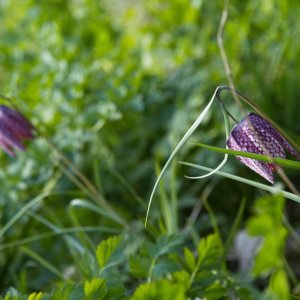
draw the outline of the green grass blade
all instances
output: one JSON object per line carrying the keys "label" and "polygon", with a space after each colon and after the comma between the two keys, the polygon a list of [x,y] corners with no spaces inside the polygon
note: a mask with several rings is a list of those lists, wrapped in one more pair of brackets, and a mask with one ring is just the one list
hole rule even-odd
{"label": "green grass blade", "polygon": [[254,159],[259,160],[266,162],[272,162],[274,161],[277,165],[288,168],[300,169],[300,162],[295,161],[286,159],[278,158],[272,158],[272,159],[268,156],[249,152],[226,149],[212,146],[197,142],[192,142],[196,145],[205,149],[221,153],[224,153],[235,156],[240,156]]}
{"label": "green grass blade", "polygon": [[[208,177],[212,175],[217,171],[221,169],[226,163],[228,159],[228,155],[229,154],[225,153],[224,157],[220,164],[212,171],[204,175],[200,176],[193,177],[185,176],[186,178],[193,179],[200,179]],[[226,136],[226,141],[229,137],[230,129],[230,125],[228,115],[224,107],[222,102],[220,102],[223,115],[224,119],[225,128]]]}
{"label": "green grass blade", "polygon": [[201,113],[196,120],[188,130],[177,145],[169,157],[163,168],[156,181],[152,190],[149,201],[146,214],[145,223],[145,227],[147,224],[148,217],[154,194],[162,178],[170,164],[178,152],[198,127],[199,126],[209,110],[215,99],[215,97],[219,89],[219,86],[215,91],[210,101],[205,108]]}
{"label": "green grass blade", "polygon": [[232,247],[232,244],[236,235],[236,233],[242,221],[243,216],[244,214],[246,201],[245,198],[243,198],[240,205],[239,209],[233,224],[227,238],[224,248],[224,255],[223,253],[224,260],[225,260],[231,247]]}
{"label": "green grass blade", "polygon": [[34,198],[25,205],[8,221],[0,230],[0,237],[2,237],[9,228],[16,222],[25,214],[35,205],[41,201],[45,198],[49,196],[51,194],[48,192],[44,192],[46,193],[41,193],[41,194]]}
{"label": "green grass blade", "polygon": [[104,209],[87,200],[79,199],[73,199],[70,203],[69,205],[71,209],[76,208],[83,208],[94,212],[104,217],[112,220],[121,225],[123,225],[123,222],[120,222],[120,219],[115,216],[117,215],[112,214]]}
{"label": "green grass blade", "polygon": [[22,246],[21,249],[24,253],[31,257],[32,259],[36,261],[46,269],[48,270],[57,276],[62,279],[64,279],[63,273],[52,264],[51,264],[42,257],[35,252],[33,251],[29,248],[25,246]]}
{"label": "green grass blade", "polygon": [[0,245],[0,251],[11,248],[17,247],[46,239],[53,237],[79,233],[82,232],[96,232],[103,233],[116,234],[120,234],[123,232],[120,230],[108,227],[98,226],[82,226],[80,227],[72,227],[68,228],[60,229],[57,231],[53,232],[49,232],[43,233],[33,236],[6,243]]}
{"label": "green grass blade", "polygon": [[[280,193],[286,198],[297,202],[300,203],[300,197],[292,193],[284,191],[272,186],[270,186],[250,180],[234,175],[225,172],[219,171],[218,171],[214,173],[221,176],[235,180],[255,187],[275,194]],[[181,164],[205,171],[210,171],[213,169],[202,166],[186,162],[180,162]]]}

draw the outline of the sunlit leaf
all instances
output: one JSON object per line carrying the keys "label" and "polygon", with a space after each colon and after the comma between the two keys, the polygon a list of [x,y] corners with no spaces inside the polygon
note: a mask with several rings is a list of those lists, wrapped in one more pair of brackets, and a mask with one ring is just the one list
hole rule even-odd
{"label": "sunlit leaf", "polygon": [[105,299],[106,293],[107,295],[107,290],[106,283],[105,279],[101,278],[95,278],[90,281],[86,281],[84,284],[84,292],[87,300],[98,300]]}
{"label": "sunlit leaf", "polygon": [[185,290],[183,286],[183,285],[172,283],[170,281],[164,280],[159,280],[161,281],[157,281],[140,285],[137,289],[134,294],[130,299],[133,300],[152,300],[156,299],[173,300],[184,300],[186,299],[185,294]]}
{"label": "sunlit leaf", "polygon": [[107,264],[114,253],[116,253],[117,248],[120,244],[122,240],[122,237],[120,236],[115,236],[111,237],[106,240],[102,241],[96,250],[96,255],[100,268],[104,268]]}

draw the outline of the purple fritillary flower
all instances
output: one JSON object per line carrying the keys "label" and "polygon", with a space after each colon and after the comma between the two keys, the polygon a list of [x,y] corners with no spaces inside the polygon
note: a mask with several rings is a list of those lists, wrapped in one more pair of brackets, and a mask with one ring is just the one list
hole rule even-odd
{"label": "purple fritillary flower", "polygon": [[[250,152],[265,155],[270,155],[273,157],[286,158],[285,150],[297,158],[300,158],[297,152],[287,141],[267,120],[256,114],[251,112],[239,123],[235,125],[230,134],[230,136],[227,142],[229,149]],[[273,172],[276,169],[274,164],[244,157],[236,156],[241,162],[273,184],[274,183]]]}
{"label": "purple fritillary flower", "polygon": [[9,156],[15,157],[14,147],[24,152],[25,148],[23,141],[28,139],[30,140],[34,139],[33,133],[34,129],[33,125],[19,112],[4,105],[0,105],[0,146]]}

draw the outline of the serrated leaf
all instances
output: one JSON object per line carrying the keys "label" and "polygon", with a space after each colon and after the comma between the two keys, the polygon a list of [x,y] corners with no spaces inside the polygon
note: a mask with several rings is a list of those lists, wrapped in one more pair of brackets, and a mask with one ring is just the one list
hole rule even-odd
{"label": "serrated leaf", "polygon": [[10,287],[12,288],[9,288],[4,298],[4,300],[23,300],[27,299],[27,297],[23,295],[23,296],[14,288]]}
{"label": "serrated leaf", "polygon": [[184,251],[184,255],[186,264],[190,272],[191,272],[195,269],[196,265],[196,261],[194,256],[192,252],[187,248],[185,246]]}
{"label": "serrated leaf", "polygon": [[113,286],[115,287],[110,286],[108,290],[106,295],[105,300],[121,300],[128,299],[128,297],[125,297],[126,292],[124,286],[120,286],[122,285],[118,286]]}
{"label": "serrated leaf", "polygon": [[51,295],[51,300],[75,300],[84,299],[84,292],[82,286],[82,285],[77,284],[70,282],[64,282],[59,285],[53,291]]}
{"label": "serrated leaf", "polygon": [[120,236],[114,236],[112,237],[111,237],[106,240],[102,241],[96,250],[96,255],[98,263],[100,267],[100,268],[104,268],[109,261],[109,260],[116,250],[120,243],[122,239],[122,237]]}
{"label": "serrated leaf", "polygon": [[[10,288],[7,292],[5,297],[4,300],[38,300],[49,299],[49,294],[48,296],[45,294],[41,292],[37,292],[31,293],[28,297],[27,295],[23,295],[19,292],[13,288]],[[4,299],[1,297],[0,295],[0,299]]]}
{"label": "serrated leaf", "polygon": [[254,276],[264,275],[271,272],[275,268],[281,267],[283,262],[282,263],[282,259],[285,237],[286,239],[287,232],[285,228],[279,228],[276,233],[268,235],[265,239],[256,256],[252,272]]}
{"label": "serrated leaf", "polygon": [[95,255],[86,249],[76,262],[81,275],[85,280],[89,280],[94,277],[96,277],[99,271],[99,269]]}
{"label": "serrated leaf", "polygon": [[219,272],[216,270],[217,271],[213,271],[209,269],[199,269],[201,270],[197,273],[193,283],[194,289],[195,290],[204,290],[215,283],[215,282],[220,276]]}
{"label": "serrated leaf", "polygon": [[274,196],[266,196],[257,200],[254,207],[256,214],[250,218],[247,224],[247,229],[250,234],[263,237],[263,241],[256,255],[252,271],[253,276],[265,275],[273,272],[282,266],[282,257],[284,254],[284,245],[287,234],[287,230],[282,223],[282,218],[284,211],[284,198],[279,195]]}
{"label": "serrated leaf", "polygon": [[272,217],[265,215],[263,216],[258,216],[254,218],[250,218],[247,223],[247,230],[249,234],[249,235],[254,236],[259,236],[257,235],[263,236],[273,231],[274,231],[273,221]]}
{"label": "serrated leaf", "polygon": [[160,256],[177,251],[179,246],[183,244],[184,240],[184,237],[180,235],[170,235],[166,236],[160,236],[155,244],[147,241],[145,244],[145,249],[147,253],[151,258],[156,259]]}
{"label": "serrated leaf", "polygon": [[190,275],[187,271],[183,270],[175,272],[172,275],[172,279],[176,282],[182,284],[185,288],[185,290],[189,290],[188,289],[190,285]]}
{"label": "serrated leaf", "polygon": [[102,278],[95,278],[90,281],[86,281],[84,285],[84,291],[86,298],[86,300],[99,300],[104,299],[107,293],[106,280]]}
{"label": "serrated leaf", "polygon": [[226,300],[228,299],[226,287],[227,282],[225,281],[215,280],[214,282],[203,291],[203,293],[200,293],[199,296],[204,298],[205,299],[215,299]]}
{"label": "serrated leaf", "polygon": [[183,285],[170,282],[171,281],[163,280],[159,280],[161,281],[157,281],[145,284],[140,285],[137,289],[134,294],[131,298],[131,300],[152,300],[156,299],[171,300],[186,300],[185,291],[185,289]]}
{"label": "serrated leaf", "polygon": [[217,234],[211,234],[205,238],[201,239],[199,244],[198,245],[197,250],[198,254],[197,267],[207,267],[219,264],[222,253],[222,247],[220,241],[219,235]]}
{"label": "serrated leaf", "polygon": [[288,279],[286,274],[284,270],[283,269],[279,269],[273,274],[272,274],[269,285],[268,290],[269,293],[274,297],[274,296],[278,299],[282,300],[286,300],[291,299],[290,296]]}
{"label": "serrated leaf", "polygon": [[179,264],[169,259],[161,259],[153,266],[152,278],[157,279],[179,270],[180,268]]}
{"label": "serrated leaf", "polygon": [[41,292],[37,293],[33,293],[28,296],[28,300],[41,300],[43,297],[43,293]]}
{"label": "serrated leaf", "polygon": [[129,259],[130,272],[134,277],[139,278],[147,278],[148,274],[151,264],[151,259],[147,257],[142,257],[137,255],[135,256],[131,256]]}
{"label": "serrated leaf", "polygon": [[179,246],[184,242],[184,237],[180,235],[171,235],[169,236],[164,236],[158,239],[157,244],[158,249],[159,247],[159,255],[175,252],[177,251]]}
{"label": "serrated leaf", "polygon": [[280,195],[269,195],[258,199],[255,203],[255,211],[256,215],[249,219],[247,225],[247,229],[250,235],[266,235],[273,232],[277,230],[277,228],[282,226],[282,218],[284,207],[285,202],[284,198]]}

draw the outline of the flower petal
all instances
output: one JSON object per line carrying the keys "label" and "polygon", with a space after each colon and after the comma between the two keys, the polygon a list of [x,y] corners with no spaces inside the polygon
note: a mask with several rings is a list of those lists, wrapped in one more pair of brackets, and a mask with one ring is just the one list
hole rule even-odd
{"label": "flower petal", "polygon": [[27,139],[32,139],[33,137],[32,130],[33,132],[34,128],[26,118],[22,116],[19,112],[12,109],[6,106],[2,105],[0,105],[0,121],[5,123],[10,127],[12,131],[14,131],[16,136],[20,138]]}
{"label": "flower petal", "polygon": [[299,154],[297,152],[279,132],[266,120],[260,116],[254,113],[249,113],[248,118],[256,131],[258,136],[264,144],[269,153],[263,153],[266,154],[271,154],[271,156],[285,158],[284,148],[289,152],[289,153],[295,157],[300,158]]}
{"label": "flower petal", "polygon": [[22,151],[26,150],[25,149],[24,145],[22,144],[21,139],[16,136],[15,132],[5,123],[0,121],[0,138],[2,142],[2,144],[8,145],[8,146],[17,148]]}
{"label": "flower petal", "polygon": [[[262,150],[258,148],[253,144],[252,145],[250,140],[251,139],[247,140],[247,136],[245,132],[242,130],[238,132],[236,129],[236,133],[239,138],[238,140],[233,136],[235,136],[234,132],[232,132],[228,141],[227,142],[228,147],[233,150],[253,152],[256,153],[261,154]],[[268,181],[273,184],[274,182],[274,178],[272,173],[273,169],[273,168],[272,164],[271,164],[253,159],[237,156],[236,158],[239,160],[248,167],[260,175]]]}
{"label": "flower petal", "polygon": [[[254,113],[249,113],[245,118],[232,129],[230,136],[227,142],[228,147],[231,149],[250,152],[259,154],[268,155],[275,157],[286,158],[285,149],[295,157],[300,158],[299,154],[297,152],[279,132],[266,120],[260,116]],[[273,184],[274,180],[272,172],[275,170],[275,164],[263,162],[253,159],[241,157],[236,157],[244,164]]]}
{"label": "flower petal", "polygon": [[15,153],[12,148],[8,145],[4,139],[0,136],[0,148],[2,148],[9,156],[14,157],[15,157]]}

